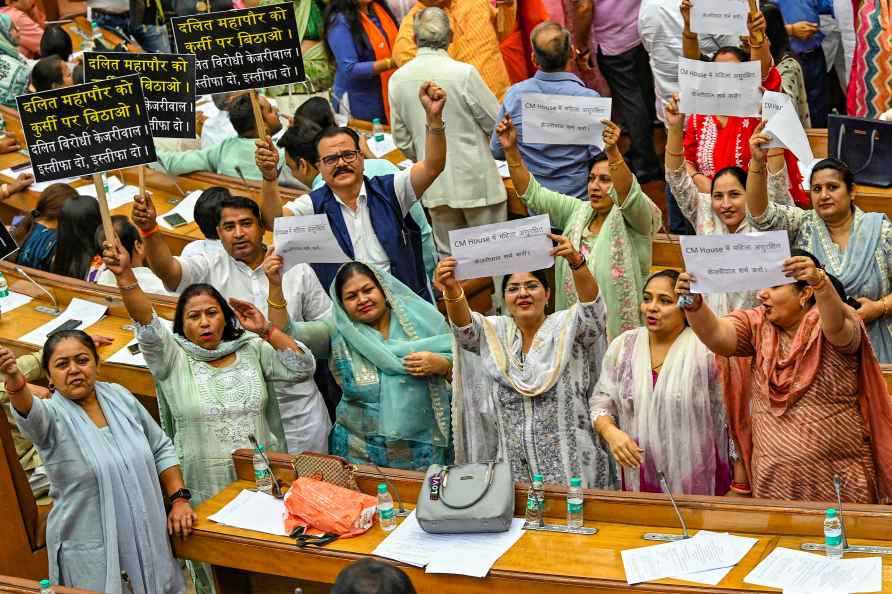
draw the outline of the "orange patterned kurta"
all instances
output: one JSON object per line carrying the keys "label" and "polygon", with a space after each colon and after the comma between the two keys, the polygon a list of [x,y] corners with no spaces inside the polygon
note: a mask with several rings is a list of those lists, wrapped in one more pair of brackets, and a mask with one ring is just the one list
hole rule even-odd
{"label": "orange patterned kurta", "polygon": [[[500,102],[511,83],[500,50],[500,42],[513,31],[516,17],[516,3],[501,8],[503,31],[501,35],[496,29],[496,11],[488,0],[452,0],[451,4],[443,9],[450,18],[453,33],[453,41],[448,50],[449,55],[456,60],[475,66],[486,84]],[[425,6],[417,2],[403,20],[393,50],[393,58],[400,66],[415,57],[417,48],[414,37],[414,15]]]}

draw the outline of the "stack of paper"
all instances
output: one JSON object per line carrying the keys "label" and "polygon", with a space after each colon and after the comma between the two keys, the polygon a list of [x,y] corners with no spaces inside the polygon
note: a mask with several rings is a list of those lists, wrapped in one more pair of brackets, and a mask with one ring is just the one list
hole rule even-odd
{"label": "stack of paper", "polygon": [[30,296],[10,291],[6,297],[0,298],[0,313],[6,313],[31,301],[32,299]]}
{"label": "stack of paper", "polygon": [[824,556],[786,548],[776,548],[751,571],[743,580],[747,583],[769,587],[783,589],[785,594],[849,594],[853,592],[879,592],[882,588],[882,563],[880,557],[870,557],[834,560]]}
{"label": "stack of paper", "polygon": [[179,214],[188,223],[194,222],[194,211],[195,205],[203,190],[196,190],[186,195],[175,207],[166,213],[158,216],[157,221],[160,226],[167,229],[174,229],[172,225],[164,219],[174,214]]}
{"label": "stack of paper", "polygon": [[630,585],[643,582],[667,578],[673,578],[715,585],[742,559],[757,541],[756,539],[706,531],[700,531],[693,538],[657,545],[621,551],[627,581]]}
{"label": "stack of paper", "polygon": [[18,340],[42,346],[46,341],[49,335],[70,320],[76,320],[80,323],[75,328],[83,330],[99,321],[105,314],[107,306],[77,298],[73,298],[66,309],[57,317],[23,336]]}
{"label": "stack of paper", "polygon": [[280,536],[289,536],[285,531],[285,523],[286,513],[284,501],[264,493],[246,490],[242,490],[238,496],[216,513],[208,517],[209,520],[222,524],[238,528],[252,530]]}
{"label": "stack of paper", "polygon": [[[112,210],[133,201],[139,192],[139,187],[127,185],[117,176],[109,176],[107,179],[108,188],[106,192],[106,198],[110,210]],[[94,184],[88,184],[76,189],[81,195],[90,196],[97,198],[98,194]]]}
{"label": "stack of paper", "polygon": [[[133,338],[126,346],[115,353],[106,360],[107,363],[112,363],[129,365],[146,368],[147,366],[143,354],[139,352],[134,353],[130,350],[132,346],[138,344],[137,338]],[[162,318],[161,323],[165,325],[168,329],[172,330],[173,322]]]}
{"label": "stack of paper", "polygon": [[369,148],[374,155],[379,158],[383,158],[383,157],[397,148],[394,142],[393,136],[389,133],[383,133],[383,139],[379,141],[375,139],[374,135],[367,137],[367,143]]}
{"label": "stack of paper", "polygon": [[464,575],[481,578],[485,577],[494,563],[517,542],[523,534],[524,519],[513,518],[511,528],[507,532],[478,534],[430,534],[423,531],[418,523],[414,511],[373,551],[374,555],[392,559],[418,567],[426,567],[426,573],[444,573]]}

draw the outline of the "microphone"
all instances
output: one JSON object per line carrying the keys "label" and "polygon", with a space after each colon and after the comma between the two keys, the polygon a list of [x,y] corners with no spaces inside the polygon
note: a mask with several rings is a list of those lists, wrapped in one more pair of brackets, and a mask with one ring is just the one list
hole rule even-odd
{"label": "microphone", "polygon": [[45,307],[41,306],[37,308],[40,311],[53,315],[58,315],[60,312],[56,298],[46,289],[38,283],[20,266],[15,266],[15,271],[48,296],[53,304],[52,308]]}
{"label": "microphone", "polygon": [[[261,454],[269,468],[273,486],[273,496],[280,499],[284,496],[283,495],[279,482],[273,471],[272,466],[265,451],[261,451]],[[248,434],[248,438],[255,450],[255,451],[259,451],[258,442],[253,433]]]}
{"label": "microphone", "polygon": [[837,502],[837,512],[840,523],[842,538],[842,547],[845,552],[849,547],[847,540],[845,524],[842,511],[841,493],[842,479],[838,473],[834,473],[833,477],[833,481]]}
{"label": "microphone", "polygon": [[659,470],[658,474],[659,480],[662,488],[668,495],[678,519],[682,527],[682,539],[690,538],[685,522],[676,502],[663,472]]}
{"label": "microphone", "polygon": [[404,506],[398,491],[393,487],[386,475],[376,463],[372,462],[372,464],[375,468],[377,472],[385,482],[389,490],[396,496],[398,504],[398,510],[394,513],[398,517],[404,517],[408,516],[410,512],[406,510]]}

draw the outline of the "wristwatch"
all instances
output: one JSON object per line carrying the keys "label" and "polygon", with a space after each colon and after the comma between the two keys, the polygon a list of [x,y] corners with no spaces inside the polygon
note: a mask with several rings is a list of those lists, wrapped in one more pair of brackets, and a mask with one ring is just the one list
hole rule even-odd
{"label": "wristwatch", "polygon": [[183,488],[171,494],[168,498],[168,505],[171,506],[178,499],[184,499],[188,502],[191,501],[192,497],[190,490]]}

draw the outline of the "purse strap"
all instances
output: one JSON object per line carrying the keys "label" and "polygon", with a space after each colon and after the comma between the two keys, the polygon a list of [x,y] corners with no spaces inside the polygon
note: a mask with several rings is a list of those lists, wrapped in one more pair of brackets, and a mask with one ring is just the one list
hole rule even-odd
{"label": "purse strap", "polygon": [[[878,134],[877,130],[873,129],[870,132],[870,142],[869,153],[863,165],[857,169],[852,169],[853,175],[857,175],[865,170],[871,164],[875,149],[876,141]],[[842,154],[842,149],[846,131],[846,127],[844,123],[841,123],[837,143],[836,152],[837,158],[847,163],[851,168],[851,165]]]}
{"label": "purse strap", "polygon": [[485,497],[489,490],[493,482],[495,466],[495,461],[489,461],[487,470],[486,485],[478,497],[469,503],[464,505],[452,505],[446,499],[446,489],[450,470],[455,466],[446,466],[440,473],[442,478],[439,497],[442,504],[452,509],[456,509],[460,510],[469,508],[475,505]]}

